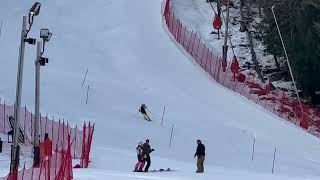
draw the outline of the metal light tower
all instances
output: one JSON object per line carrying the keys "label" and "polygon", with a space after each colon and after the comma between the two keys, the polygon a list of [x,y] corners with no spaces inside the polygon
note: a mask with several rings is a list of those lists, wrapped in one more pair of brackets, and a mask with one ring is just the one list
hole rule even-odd
{"label": "metal light tower", "polygon": [[39,131],[40,127],[40,80],[40,66],[45,66],[46,63],[48,63],[48,58],[42,57],[45,47],[45,42],[49,42],[51,38],[52,34],[48,29],[41,29],[40,34],[40,38],[44,39],[43,40],[42,42],[43,44],[41,46],[41,42],[37,41],[37,56],[35,62],[35,70],[36,68],[35,75],[35,110],[34,139],[34,161],[33,166],[38,166],[40,162],[40,149],[39,145],[40,141],[40,135]]}
{"label": "metal light tower", "polygon": [[15,118],[14,120],[13,143],[11,151],[10,173],[14,173],[18,168],[19,164],[19,137],[18,139],[19,133],[20,116],[21,98],[23,74],[24,57],[25,45],[26,42],[30,44],[34,45],[36,40],[31,38],[27,37],[28,33],[31,29],[33,22],[33,18],[39,14],[41,5],[39,2],[36,2],[29,11],[28,20],[28,22],[29,26],[27,30],[27,17],[23,16],[22,28],[21,35],[21,39],[19,51],[19,57],[18,66],[17,79],[16,94],[15,107],[14,114]]}
{"label": "metal light tower", "polygon": [[40,78],[40,66],[39,59],[41,55],[41,44],[38,40],[37,42],[37,54],[35,62],[35,108],[34,135],[34,140],[33,144],[34,148],[34,160],[33,164],[34,166],[38,166],[40,161],[40,151],[39,142],[40,144],[39,131],[40,113],[39,109],[40,103],[40,84],[39,86]]}

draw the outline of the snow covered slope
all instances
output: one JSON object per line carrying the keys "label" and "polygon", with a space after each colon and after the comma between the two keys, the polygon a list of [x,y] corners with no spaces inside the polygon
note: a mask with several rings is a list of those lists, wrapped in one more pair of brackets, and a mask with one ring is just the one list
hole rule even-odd
{"label": "snow covered slope", "polygon": [[[49,64],[42,68],[41,91],[41,110],[57,117],[65,118],[75,124],[85,120],[92,120],[97,124],[93,142],[92,163],[90,169],[74,171],[77,179],[199,179],[198,175],[193,174],[195,166],[193,156],[197,138],[202,139],[207,148],[206,165],[206,174],[200,177],[204,179],[218,178],[223,179],[235,179],[240,177],[244,179],[303,179],[307,177],[314,180],[319,176],[320,160],[318,153],[320,151],[319,140],[303,131],[267,112],[240,96],[221,87],[211,79],[180,50],[168,35],[162,23],[161,0],[138,0],[134,1],[122,0],[70,1],[58,0],[53,1],[42,0],[41,16],[37,17],[30,36],[38,37],[40,27],[48,27],[54,34],[47,47],[46,54],[49,58]],[[29,0],[21,2],[17,0],[1,2],[0,17],[3,21],[2,35],[0,39],[1,68],[0,73],[0,95],[8,101],[14,102],[15,86],[21,17],[29,8],[33,2]],[[181,170],[171,174],[135,174],[130,172],[136,160],[135,149],[136,143],[145,139],[149,138],[154,149],[151,169],[168,168]],[[26,52],[23,91],[23,102],[33,109],[34,95],[34,67],[35,47],[28,46]],[[137,113],[140,103],[145,103],[151,112],[152,123],[144,121]],[[275,171],[276,176],[270,176],[271,172],[274,148],[277,148]],[[163,105],[167,106],[164,125],[160,125]],[[173,145],[169,148],[170,130],[174,123]],[[251,160],[252,145],[255,137],[256,143],[254,161]],[[90,86],[88,104],[85,103],[88,84]],[[82,82],[88,67],[88,76],[83,88]]]}

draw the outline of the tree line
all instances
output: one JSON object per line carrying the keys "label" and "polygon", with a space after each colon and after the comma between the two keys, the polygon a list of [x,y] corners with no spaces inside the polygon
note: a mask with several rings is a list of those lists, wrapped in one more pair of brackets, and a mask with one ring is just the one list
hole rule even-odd
{"label": "tree line", "polygon": [[320,0],[247,0],[248,3],[255,3],[258,5],[261,18],[261,22],[259,24],[259,31],[256,38],[259,38],[265,46],[265,51],[270,54],[273,55],[278,68],[288,73],[288,67],[285,61],[285,56],[275,22],[272,13],[271,8],[274,4],[274,10],[288,55],[298,87],[301,95],[315,105],[320,105]]}

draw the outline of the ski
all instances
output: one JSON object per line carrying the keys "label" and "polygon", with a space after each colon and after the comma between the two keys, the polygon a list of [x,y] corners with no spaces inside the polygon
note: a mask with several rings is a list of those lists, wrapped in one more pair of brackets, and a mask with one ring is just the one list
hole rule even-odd
{"label": "ski", "polygon": [[160,172],[175,172],[180,170],[176,170],[168,168],[169,169],[165,169],[151,170],[147,171],[149,172],[141,171],[132,171],[135,172],[147,173]]}
{"label": "ski", "polygon": [[174,172],[179,170],[176,170],[168,168],[169,169],[165,169],[153,170],[148,171],[150,172]]}

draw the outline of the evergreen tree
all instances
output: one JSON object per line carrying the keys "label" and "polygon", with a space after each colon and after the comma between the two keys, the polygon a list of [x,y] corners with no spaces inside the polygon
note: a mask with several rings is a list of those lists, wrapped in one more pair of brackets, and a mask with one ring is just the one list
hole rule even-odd
{"label": "evergreen tree", "polygon": [[311,97],[312,102],[315,104],[320,104],[320,98],[314,93],[320,90],[320,0],[264,0],[263,1],[263,14],[262,21],[260,25],[260,36],[265,46],[268,53],[272,54],[276,57],[284,57],[282,46],[273,17],[270,7],[275,4],[274,9],[287,51],[297,82],[305,97]]}
{"label": "evergreen tree", "polygon": [[293,51],[295,54],[293,67],[297,73],[297,80],[306,96],[310,96],[313,103],[316,104],[320,104],[319,97],[316,96],[315,92],[320,90],[320,40],[319,29],[318,25],[320,21],[320,3],[314,0],[305,0],[301,2],[301,9],[298,11],[299,15],[297,22],[296,37],[292,43],[293,45]]}

